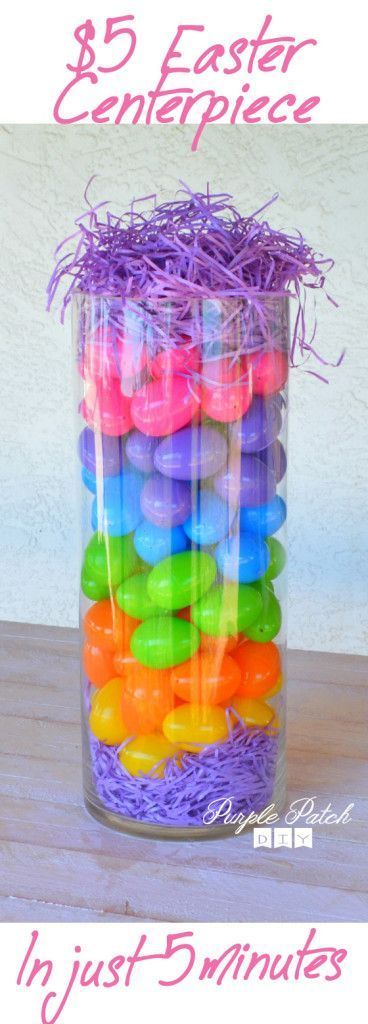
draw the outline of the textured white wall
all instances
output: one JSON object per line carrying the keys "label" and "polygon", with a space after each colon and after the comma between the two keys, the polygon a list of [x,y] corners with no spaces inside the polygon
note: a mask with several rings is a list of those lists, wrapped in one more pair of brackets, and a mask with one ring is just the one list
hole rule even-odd
{"label": "textured white wall", "polygon": [[50,317],[44,311],[44,294],[55,244],[70,231],[74,217],[82,211],[82,194],[89,175],[99,173],[92,192],[94,200],[109,198],[116,209],[124,209],[132,197],[154,192],[172,194],[180,177],[196,188],[204,188],[208,179],[214,189],[232,191],[242,212],[252,211],[277,190],[282,198],[270,216],[277,227],[300,227],[312,243],[337,260],[329,285],[341,306],[337,312],[324,300],[319,305],[319,335],[328,356],[347,346],[345,368],[332,373],[329,387],[296,370],[291,375],[289,486],[289,642],[294,647],[367,653],[368,560],[367,555],[367,371],[368,367],[367,314],[368,219],[367,210],[368,134],[367,126],[219,128],[208,129],[198,153],[190,152],[191,128],[7,126],[0,130],[1,217],[3,226],[0,254],[1,382],[0,416],[2,421],[0,509],[2,558],[0,618],[68,625],[77,623],[77,591],[78,513],[74,482],[74,430],[69,323],[62,329],[55,309]]}

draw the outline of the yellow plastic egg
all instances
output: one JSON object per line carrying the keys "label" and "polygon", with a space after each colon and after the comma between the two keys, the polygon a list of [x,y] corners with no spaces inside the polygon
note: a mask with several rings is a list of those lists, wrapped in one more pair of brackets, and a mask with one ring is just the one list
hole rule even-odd
{"label": "yellow plastic egg", "polygon": [[154,772],[155,777],[162,778],[164,774],[165,764],[165,760],[175,755],[176,751],[176,747],[164,736],[159,733],[153,733],[137,736],[120,751],[119,756],[119,760],[128,773],[132,776],[136,776],[140,773],[147,775],[158,766]]}
{"label": "yellow plastic egg", "polygon": [[234,697],[231,701],[231,705],[248,727],[266,728],[270,723],[274,729],[279,727],[279,722],[275,715],[274,709],[266,703],[253,699]]}
{"label": "yellow plastic egg", "polygon": [[274,686],[268,691],[263,696],[268,700],[279,694],[281,692],[283,685],[283,676],[281,672]]}
{"label": "yellow plastic egg", "polygon": [[192,752],[197,752],[204,746],[226,739],[228,735],[228,728],[226,716],[224,709],[218,706],[192,703],[186,703],[179,706],[167,714],[163,721],[162,728],[164,734],[168,740],[184,750]]}
{"label": "yellow plastic egg", "polygon": [[119,745],[129,734],[123,720],[121,707],[122,701],[123,679],[119,677],[111,680],[95,693],[92,699],[89,720],[89,726],[92,733],[97,739],[108,745]]}

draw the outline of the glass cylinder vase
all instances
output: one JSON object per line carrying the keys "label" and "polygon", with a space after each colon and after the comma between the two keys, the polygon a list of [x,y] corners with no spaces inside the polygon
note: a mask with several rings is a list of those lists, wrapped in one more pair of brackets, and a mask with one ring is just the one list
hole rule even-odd
{"label": "glass cylinder vase", "polygon": [[86,808],[99,820],[121,831],[164,838],[205,838],[234,833],[237,822],[256,823],[256,816],[272,803],[279,813],[284,802],[285,662],[286,633],[285,616],[286,431],[289,330],[288,298],[264,294],[251,301],[218,297],[152,302],[80,293],[74,299],[73,322],[78,399],[82,508],[82,545],[80,621],[84,783]]}

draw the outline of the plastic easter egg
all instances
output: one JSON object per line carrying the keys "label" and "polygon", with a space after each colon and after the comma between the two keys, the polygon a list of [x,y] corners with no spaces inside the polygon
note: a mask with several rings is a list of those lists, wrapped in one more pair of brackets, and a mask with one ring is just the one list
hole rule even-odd
{"label": "plastic easter egg", "polygon": [[235,636],[245,628],[257,619],[262,609],[262,597],[250,586],[227,583],[223,586],[213,586],[192,608],[191,614],[192,620],[201,632],[216,637]]}
{"label": "plastic easter egg", "polygon": [[92,529],[106,532],[113,537],[124,536],[134,531],[143,517],[141,506],[141,495],[145,477],[134,469],[124,469],[123,475],[109,478],[104,482],[102,501],[97,494],[92,504],[91,519]]}
{"label": "plastic easter egg", "polygon": [[147,590],[147,582],[149,577],[149,573],[136,573],[123,581],[117,589],[115,596],[118,606],[128,615],[139,620],[143,620],[157,614],[162,614],[162,609],[151,600]]}
{"label": "plastic easter egg", "polygon": [[278,439],[274,443],[264,450],[259,452],[259,458],[268,468],[274,474],[277,484],[279,484],[285,475],[287,463],[285,449]]}
{"label": "plastic easter egg", "polygon": [[92,494],[96,494],[97,487],[97,483],[95,474],[90,471],[83,466],[81,471],[81,475],[82,481],[84,485]]}
{"label": "plastic easter egg", "polygon": [[126,444],[126,455],[132,465],[137,469],[143,473],[149,473],[153,471],[154,467],[153,457],[158,443],[158,438],[148,436],[142,433],[138,430],[133,430],[128,436]]}
{"label": "plastic easter egg", "polygon": [[111,679],[107,684],[100,689],[93,695],[91,703],[91,709],[89,717],[89,726],[92,733],[99,741],[109,745],[117,745],[123,742],[129,734],[122,717],[121,704],[123,685],[123,681],[120,677]]}
{"label": "plastic easter egg", "polygon": [[171,670],[171,685],[174,692],[182,701],[207,705],[217,704],[233,695],[239,689],[241,678],[240,668],[234,660],[228,654],[221,658],[206,653],[198,652],[193,658]]}
{"label": "plastic easter egg", "polygon": [[121,330],[113,325],[102,323],[86,336],[83,357],[83,376],[93,378],[103,378],[105,382],[109,377],[124,379],[129,379],[140,373],[146,364],[146,354],[145,349],[141,343],[137,332],[136,336],[126,337]]}
{"label": "plastic easter egg", "polygon": [[80,411],[89,426],[96,431],[101,431],[108,436],[118,436],[123,435],[129,431],[133,425],[131,414],[131,399],[122,394],[119,380],[112,379],[108,386],[102,383],[90,384],[86,389],[85,397],[81,404]]}
{"label": "plastic easter egg", "polygon": [[176,526],[172,528],[164,528],[155,525],[148,520],[144,519],[137,528],[134,535],[134,543],[136,551],[143,560],[149,564],[154,566],[162,560],[176,553],[185,551],[188,546],[188,540],[186,534],[181,526]]}
{"label": "plastic easter egg", "polygon": [[239,639],[238,633],[233,636],[212,636],[201,632],[200,639],[200,651],[212,655],[221,660],[225,655],[233,652],[238,645]]}
{"label": "plastic easter egg", "polygon": [[[248,728],[258,728],[262,729],[267,727],[278,728],[279,723],[275,715],[274,709],[266,703],[254,699],[235,696],[231,702],[231,706],[237,713],[241,720],[245,723]],[[236,724],[236,717],[234,716],[234,724]]]}
{"label": "plastic easter egg", "polygon": [[121,611],[113,601],[106,599],[96,602],[93,606],[89,608],[84,617],[83,622],[83,629],[86,641],[91,645],[99,648],[105,651],[113,652],[122,641],[124,616]]}
{"label": "plastic easter egg", "polygon": [[105,536],[94,533],[85,550],[84,565],[86,572],[101,584],[114,588],[127,576],[132,575],[137,565],[137,555],[134,545],[132,535],[113,537]]}
{"label": "plastic easter egg", "polygon": [[197,651],[200,641],[199,633],[194,625],[178,618],[162,615],[147,619],[138,626],[133,635],[131,642],[131,649],[136,659],[149,668],[163,669],[168,668],[187,660]]}
{"label": "plastic easter egg", "polygon": [[211,476],[223,466],[227,457],[227,445],[224,437],[217,429],[207,426],[189,427],[177,431],[173,436],[167,437],[158,445],[154,456],[155,468],[166,476],[181,480],[190,480],[203,479]]}
{"label": "plastic easter egg", "polygon": [[160,733],[154,733],[147,735],[141,735],[137,736],[122,748],[118,755],[120,762],[123,767],[131,776],[148,775],[152,774],[155,778],[163,778],[165,769],[165,764],[167,760],[175,756],[176,751],[176,747]]}
{"label": "plastic easter egg", "polygon": [[268,701],[272,699],[279,694],[282,690],[283,686],[283,682],[284,682],[282,673],[280,673],[276,682],[274,686],[264,695]]}
{"label": "plastic easter egg", "polygon": [[225,712],[221,707],[210,705],[194,703],[185,703],[171,711],[165,718],[162,725],[162,731],[168,740],[182,749],[192,752],[197,752],[207,745],[225,740],[228,736],[228,726]]}
{"label": "plastic easter egg", "polygon": [[131,413],[135,427],[142,432],[152,436],[163,436],[178,430],[190,421],[199,406],[199,400],[198,393],[193,383],[181,376],[166,376],[161,379],[147,384],[133,395],[131,407]]}
{"label": "plastic easter egg", "polygon": [[107,582],[96,578],[89,573],[84,564],[81,571],[81,589],[83,594],[91,601],[97,602],[108,597],[109,593],[109,587]]}
{"label": "plastic easter egg", "polygon": [[260,396],[255,395],[248,410],[234,430],[233,437],[243,452],[248,454],[257,453],[266,448],[277,438],[282,426],[282,416],[279,404],[274,397],[264,400]]}
{"label": "plastic easter egg", "polygon": [[271,501],[276,492],[276,482],[274,474],[260,459],[253,455],[242,454],[240,459],[233,460],[229,467],[217,475],[214,482],[214,486],[217,493],[222,499],[236,506],[238,505],[252,507]]}
{"label": "plastic easter egg", "polygon": [[252,371],[253,391],[255,395],[259,395],[266,397],[281,390],[286,383],[288,375],[288,361],[287,356],[283,353],[275,350],[271,352],[255,353],[249,356]]}
{"label": "plastic easter egg", "polygon": [[267,588],[265,588],[262,595],[262,609],[259,616],[251,625],[247,626],[244,630],[248,638],[259,643],[265,643],[273,640],[279,632],[281,627],[281,610],[279,602],[274,594]]}
{"label": "plastic easter egg", "polygon": [[286,553],[284,548],[277,538],[269,537],[266,541],[270,556],[270,562],[265,575],[265,580],[268,582],[278,577],[283,570],[286,564]]}
{"label": "plastic easter egg", "polygon": [[124,616],[123,640],[114,655],[114,676],[121,676],[125,678],[127,674],[131,669],[132,665],[138,664],[132,653],[130,645],[133,634],[141,621],[128,616]]}
{"label": "plastic easter egg", "polygon": [[149,596],[154,603],[165,609],[176,610],[187,606],[198,600],[212,585],[216,576],[216,564],[212,556],[205,552],[197,551],[187,551],[165,559],[155,566],[148,578],[147,588]]}
{"label": "plastic easter egg", "polygon": [[250,583],[262,577],[268,568],[270,557],[266,543],[262,538],[254,534],[241,532],[237,535],[225,539],[217,545],[215,555],[218,567],[226,579],[234,581],[239,580],[240,584]]}
{"label": "plastic easter egg", "polygon": [[124,685],[122,693],[122,712],[124,721],[131,735],[147,734],[159,729],[166,714],[174,707],[175,697],[170,681],[170,669],[162,670],[148,668],[133,660],[124,674]]}
{"label": "plastic easter egg", "polygon": [[80,460],[85,469],[96,476],[97,473],[106,477],[115,476],[121,472],[123,463],[123,452],[121,438],[105,435],[101,433],[95,433],[89,427],[85,427],[80,435],[78,443],[78,451]]}
{"label": "plastic easter egg", "polygon": [[161,527],[171,527],[183,524],[190,514],[191,508],[191,490],[189,484],[181,480],[169,479],[156,471],[146,482],[143,488],[141,498],[141,506],[144,516],[154,524]]}
{"label": "plastic easter egg", "polygon": [[240,517],[240,526],[242,531],[248,531],[265,537],[271,535],[279,530],[283,524],[286,518],[286,504],[280,496],[276,495],[270,502],[252,508],[242,507]]}
{"label": "plastic easter egg", "polygon": [[107,683],[115,676],[113,652],[94,645],[86,641],[83,648],[83,665],[84,671],[90,683],[99,689]]}
{"label": "plastic easter egg", "polygon": [[184,529],[187,535],[192,542],[199,545],[209,545],[217,543],[229,533],[235,514],[234,510],[213,492],[200,489],[194,499],[194,506],[189,517],[184,524]]}
{"label": "plastic easter egg", "polygon": [[226,423],[231,423],[239,419],[246,412],[250,405],[252,397],[251,379],[244,365],[238,362],[234,365],[230,359],[221,358],[203,364],[203,381],[201,393],[201,404],[206,415],[219,422]]}
{"label": "plastic easter egg", "polygon": [[237,664],[241,673],[241,681],[237,693],[238,697],[261,698],[274,687],[280,675],[281,669],[281,661],[278,649],[273,642],[259,644],[249,640],[248,642],[239,645],[233,655],[233,659]]}
{"label": "plastic easter egg", "polygon": [[191,374],[198,369],[200,362],[200,356],[198,346],[190,342],[184,342],[175,347],[164,349],[155,356],[152,361],[149,368],[152,376],[158,379],[165,376],[171,376],[175,374]]}

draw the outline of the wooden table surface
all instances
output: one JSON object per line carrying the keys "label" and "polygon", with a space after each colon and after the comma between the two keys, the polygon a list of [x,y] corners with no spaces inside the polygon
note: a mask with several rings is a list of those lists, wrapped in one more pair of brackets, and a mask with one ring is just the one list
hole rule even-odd
{"label": "wooden table surface", "polygon": [[364,921],[368,919],[367,880],[367,706],[368,658],[292,651],[289,655],[288,748],[288,801],[315,794],[320,811],[329,801],[338,812],[351,802],[355,804],[352,823],[340,827],[316,826],[312,848],[254,850],[251,832],[236,838],[195,843],[162,842],[126,837],[106,829],[87,815],[81,800],[80,740],[78,678],[78,636],[74,630],[5,623],[0,624],[1,663],[0,790],[0,920],[5,921],[324,921]]}

